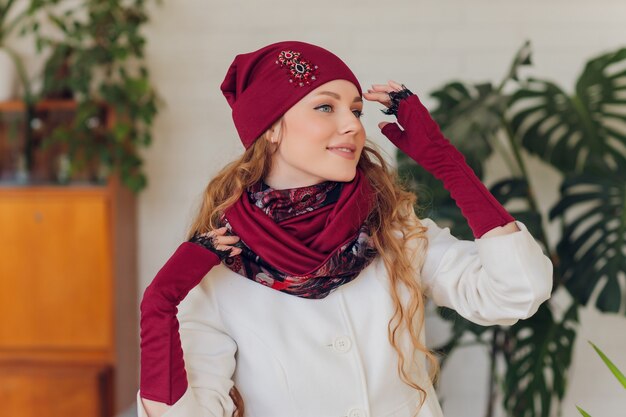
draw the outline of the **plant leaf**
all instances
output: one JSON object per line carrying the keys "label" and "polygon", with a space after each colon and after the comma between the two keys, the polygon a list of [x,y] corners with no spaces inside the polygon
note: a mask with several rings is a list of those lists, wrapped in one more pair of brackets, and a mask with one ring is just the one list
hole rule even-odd
{"label": "plant leaf", "polygon": [[575,329],[578,323],[577,304],[573,303],[560,322],[556,322],[548,306],[545,302],[540,307],[537,313],[529,319],[518,322],[510,328],[510,344],[505,352],[507,364],[504,387],[504,405],[509,414],[518,417],[549,417],[552,406],[552,400],[556,398],[561,400],[565,394],[566,380],[566,372],[571,362],[573,347],[576,335]]}
{"label": "plant leaf", "polygon": [[603,351],[598,348],[595,344],[590,341],[588,342],[594,349],[604,362],[609,369],[622,385],[626,389],[626,378],[623,374],[604,353]]}
{"label": "plant leaf", "polygon": [[558,268],[565,285],[574,298],[585,306],[597,285],[604,285],[595,303],[599,310],[606,312],[618,312],[620,307],[626,300],[626,290],[620,287],[619,280],[623,279],[626,269],[626,191],[626,178],[618,176],[604,177],[571,174],[566,176],[561,186],[561,199],[549,212],[550,220],[561,217],[563,224],[562,237],[556,248],[560,260]]}
{"label": "plant leaf", "polygon": [[571,97],[553,82],[530,77],[526,84],[512,95],[509,104],[511,108],[511,127],[526,149],[565,173],[573,171],[599,174],[616,171],[620,167],[626,167],[626,99],[622,96],[626,86],[626,71],[618,68],[626,59],[626,47],[610,53],[604,54],[588,62],[576,85],[576,93]]}

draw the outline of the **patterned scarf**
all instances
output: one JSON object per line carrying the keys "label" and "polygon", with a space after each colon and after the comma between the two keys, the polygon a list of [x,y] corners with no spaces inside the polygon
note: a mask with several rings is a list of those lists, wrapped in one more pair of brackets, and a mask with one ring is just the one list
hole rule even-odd
{"label": "patterned scarf", "polygon": [[241,255],[226,258],[222,261],[229,269],[249,279],[282,292],[304,298],[317,299],[323,298],[340,286],[353,280],[377,255],[373,242],[367,218],[373,203],[373,190],[361,171],[357,169],[357,176],[349,183],[328,181],[311,186],[277,190],[260,181],[247,189],[240,200],[223,214],[221,227],[225,225],[230,233],[241,237]]}

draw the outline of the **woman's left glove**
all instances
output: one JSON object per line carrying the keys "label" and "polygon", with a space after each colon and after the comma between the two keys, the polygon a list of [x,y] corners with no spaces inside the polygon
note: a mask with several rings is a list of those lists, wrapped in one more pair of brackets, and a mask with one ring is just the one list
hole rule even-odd
{"label": "woman's left glove", "polygon": [[235,247],[240,241],[237,236],[225,236],[226,227],[207,233],[197,233],[188,241],[182,243],[159,271],[144,292],[140,307],[141,314],[140,323],[141,348],[140,397],[172,405],[184,395],[188,385],[184,363],[184,359],[179,332],[179,323],[176,317],[179,303],[186,297],[190,290],[196,286],[211,269],[227,257],[241,253],[241,248]]}
{"label": "woman's left glove", "polygon": [[466,163],[464,155],[455,148],[443,135],[438,125],[416,95],[403,85],[398,89],[388,92],[390,101],[388,110],[382,110],[386,114],[395,114],[399,123],[403,129],[396,123],[388,123],[382,127],[381,132],[396,146],[441,181],[462,212],[474,234],[475,238],[479,238],[488,231],[498,226],[503,226],[515,220],[493,196]]}

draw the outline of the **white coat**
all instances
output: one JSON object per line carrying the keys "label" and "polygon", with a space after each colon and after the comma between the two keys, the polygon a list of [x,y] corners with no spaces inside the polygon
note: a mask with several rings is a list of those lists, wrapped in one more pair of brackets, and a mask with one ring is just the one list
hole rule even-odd
{"label": "white coat", "polygon": [[[279,292],[236,274],[221,264],[212,269],[197,287],[192,290],[179,306],[180,332],[189,386],[186,392],[166,413],[164,417],[231,417],[234,406],[228,392],[235,383],[243,398],[247,417],[411,417],[419,402],[419,392],[402,382],[397,373],[397,354],[388,340],[387,326],[393,312],[387,275],[382,258],[379,256],[352,281],[343,285],[322,300],[305,299]],[[523,223],[516,221],[519,231],[506,235],[483,238],[472,241],[458,239],[426,217],[422,222],[427,227],[429,243],[421,275],[424,293],[438,305],[452,308],[465,318],[482,325],[510,325],[535,313],[541,303],[550,297],[552,282],[552,265]],[[434,390],[422,371],[420,378],[429,395],[420,412],[419,417],[441,417],[442,413]],[[138,416],[147,416],[137,392]]]}

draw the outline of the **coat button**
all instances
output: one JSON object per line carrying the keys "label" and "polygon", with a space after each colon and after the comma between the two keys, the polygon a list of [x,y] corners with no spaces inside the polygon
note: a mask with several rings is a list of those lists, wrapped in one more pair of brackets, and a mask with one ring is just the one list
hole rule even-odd
{"label": "coat button", "polygon": [[351,409],[348,413],[348,417],[367,417],[367,414],[365,410],[354,408],[355,409]]}
{"label": "coat button", "polygon": [[340,336],[335,339],[333,345],[334,349],[342,353],[349,351],[351,347],[351,341],[349,337],[345,336]]}

